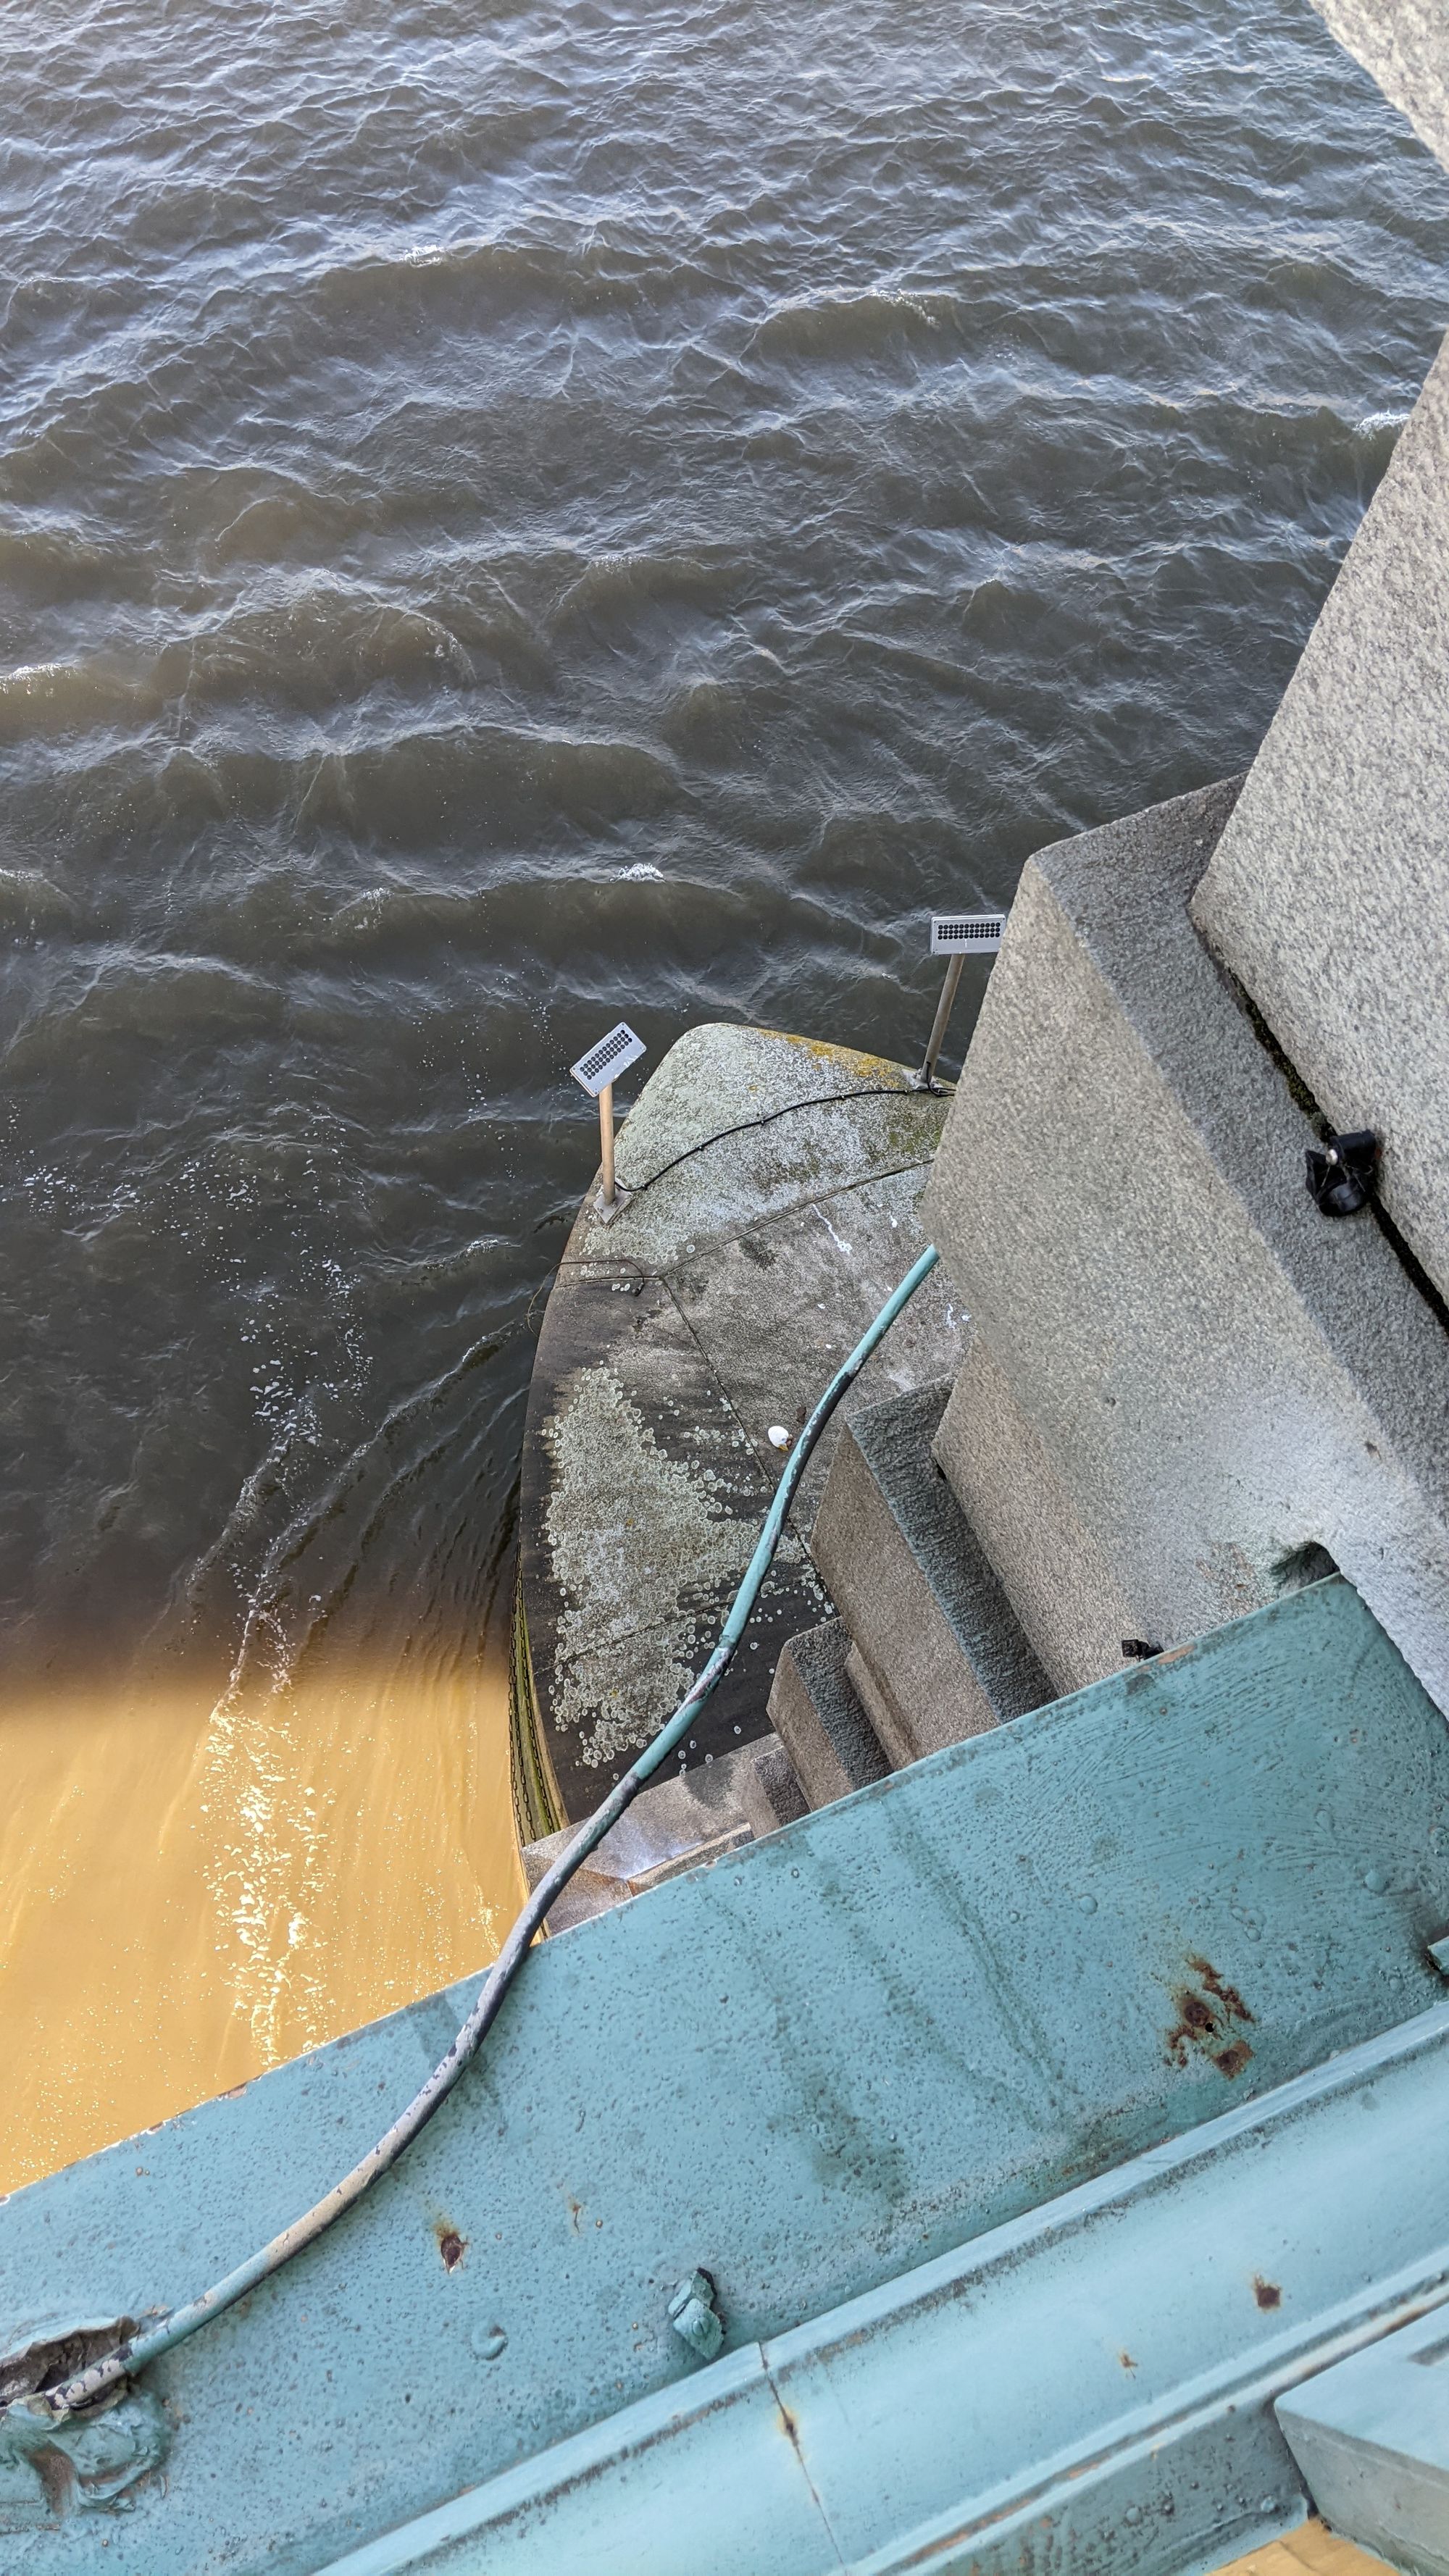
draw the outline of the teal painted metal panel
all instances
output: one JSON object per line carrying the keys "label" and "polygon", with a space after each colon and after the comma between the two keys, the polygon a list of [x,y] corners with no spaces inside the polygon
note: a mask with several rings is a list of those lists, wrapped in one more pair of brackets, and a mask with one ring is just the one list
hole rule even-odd
{"label": "teal painted metal panel", "polygon": [[[1274,2400],[1321,2365],[1437,2302],[1427,2330],[1443,2344],[1449,2324],[1449,2005],[796,2332],[700,2372],[684,2396],[651,2400],[331,2568],[335,2576],[655,2576],[811,2576],[816,2568],[884,2576],[1196,2576],[1304,2518],[1305,2491],[1274,2419]],[[1376,2368],[1380,2347],[1296,2394]]]}
{"label": "teal painted metal panel", "polygon": [[[1449,1741],[1442,1721],[1353,1593],[1334,1582],[929,1762],[550,1943],[534,1957],[484,2056],[407,2159],[339,2230],[151,2374],[174,2428],[166,2469],[128,2515],[28,2536],[24,2576],[103,2567],[114,2576],[191,2576],[258,2565],[294,2576],[686,2378],[696,2365],[667,2322],[669,2293],[699,2263],[715,2275],[733,2353],[859,2295],[1423,2008],[1443,1991],[1424,1944],[1449,1921]],[[0,2208],[0,2321],[145,2311],[193,2292],[286,2221],[366,2145],[445,2046],[472,1988],[428,2002],[20,2195]]]}
{"label": "teal painted metal panel", "polygon": [[1449,2320],[1442,2311],[1425,2317],[1296,2388],[1277,2404],[1279,2423],[1319,2508],[1334,2529],[1414,2576],[1449,2576]]}
{"label": "teal painted metal panel", "polygon": [[748,2570],[771,2576],[837,2576],[840,2561],[790,2433],[758,2345],[713,2364],[678,2389],[665,2390],[499,2479],[349,2556],[325,2576],[401,2576],[423,2567],[453,2576],[585,2576],[684,2576],[684,2571]]}

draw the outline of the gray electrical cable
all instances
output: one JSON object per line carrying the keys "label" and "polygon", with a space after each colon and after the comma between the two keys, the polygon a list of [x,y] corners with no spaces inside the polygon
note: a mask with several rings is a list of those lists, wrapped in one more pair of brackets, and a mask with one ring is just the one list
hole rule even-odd
{"label": "gray electrical cable", "polygon": [[91,2406],[235,2303],[322,2235],[403,2153],[438,2110],[483,2042],[545,1917],[574,1874],[693,1725],[731,1661],[773,1557],[803,1470],[836,1406],[901,1311],[937,1263],[938,1253],[930,1246],[894,1291],[818,1401],[786,1462],[755,1548],[714,1652],[686,1698],[534,1890],[518,1917],[452,2044],[417,2095],[358,2164],[309,2210],[218,2282],[61,2385],[15,2402],[62,2419]]}

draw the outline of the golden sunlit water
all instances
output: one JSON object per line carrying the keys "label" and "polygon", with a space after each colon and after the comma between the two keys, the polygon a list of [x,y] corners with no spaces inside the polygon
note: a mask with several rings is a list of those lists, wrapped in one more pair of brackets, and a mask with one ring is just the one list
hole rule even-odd
{"label": "golden sunlit water", "polygon": [[0,1822],[0,2190],[7,2190],[148,2125],[488,1962],[521,1894],[508,1785],[506,1674],[486,1667],[359,1669],[317,1661],[288,1688],[211,1697],[174,1681],[110,1700],[96,1692],[10,1705],[0,1723],[6,1795]]}
{"label": "golden sunlit water", "polygon": [[686,1026],[753,1019],[903,1059],[920,1054],[936,993],[924,924],[933,907],[1006,903],[1031,849],[1246,765],[1444,332],[1445,178],[1311,10],[1268,0],[1043,0],[1031,10],[919,0],[778,0],[771,9],[255,0],[8,0],[4,56],[11,221],[0,256],[0,1618],[0,2182],[19,2184],[486,1961],[516,1895],[500,1660],[532,1326],[596,1156],[596,1122],[566,1068],[625,1012],[657,1062]]}

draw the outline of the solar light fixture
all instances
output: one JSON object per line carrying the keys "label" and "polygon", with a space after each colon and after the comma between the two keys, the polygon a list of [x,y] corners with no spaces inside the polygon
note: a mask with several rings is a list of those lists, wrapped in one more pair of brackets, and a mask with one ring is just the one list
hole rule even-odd
{"label": "solar light fixture", "polygon": [[614,1080],[646,1053],[645,1043],[622,1020],[570,1067],[571,1076],[584,1091],[598,1099],[601,1143],[602,1183],[598,1205],[606,1223],[617,1212],[618,1200],[615,1177],[613,1095]]}
{"label": "solar light fixture", "polygon": [[1003,911],[932,914],[930,953],[949,958],[942,991],[921,1067],[911,1078],[913,1088],[930,1092],[937,1090],[935,1071],[960,982],[964,962],[968,954],[994,954],[1000,948],[1007,918]]}
{"label": "solar light fixture", "polygon": [[994,953],[1000,949],[1006,921],[1006,913],[999,911],[933,914],[931,928],[931,954],[962,955],[973,953]]}

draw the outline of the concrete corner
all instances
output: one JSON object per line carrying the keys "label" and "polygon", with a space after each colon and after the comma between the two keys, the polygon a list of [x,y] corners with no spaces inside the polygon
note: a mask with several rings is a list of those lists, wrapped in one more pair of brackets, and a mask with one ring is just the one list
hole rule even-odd
{"label": "concrete corner", "polygon": [[1180,1640],[1274,1597],[1308,1546],[1320,1545],[1355,1583],[1441,1707],[1449,1693],[1449,1338],[1369,1213],[1335,1224],[1317,1213],[1303,1185],[1303,1155],[1313,1127],[1189,919],[1188,900],[1235,803],[1231,781],[1041,852],[1027,867],[924,1203],[924,1216],[1016,1405],[1032,1425],[1063,1495],[1152,1642]]}
{"label": "concrete corner", "polygon": [[1441,353],[1323,609],[1193,901],[1193,918],[1248,991],[1280,1045],[1336,1129],[1373,1129],[1382,1141],[1382,1202],[1441,1292],[1449,1291],[1449,1167],[1444,1106],[1449,1096],[1449,351]]}

